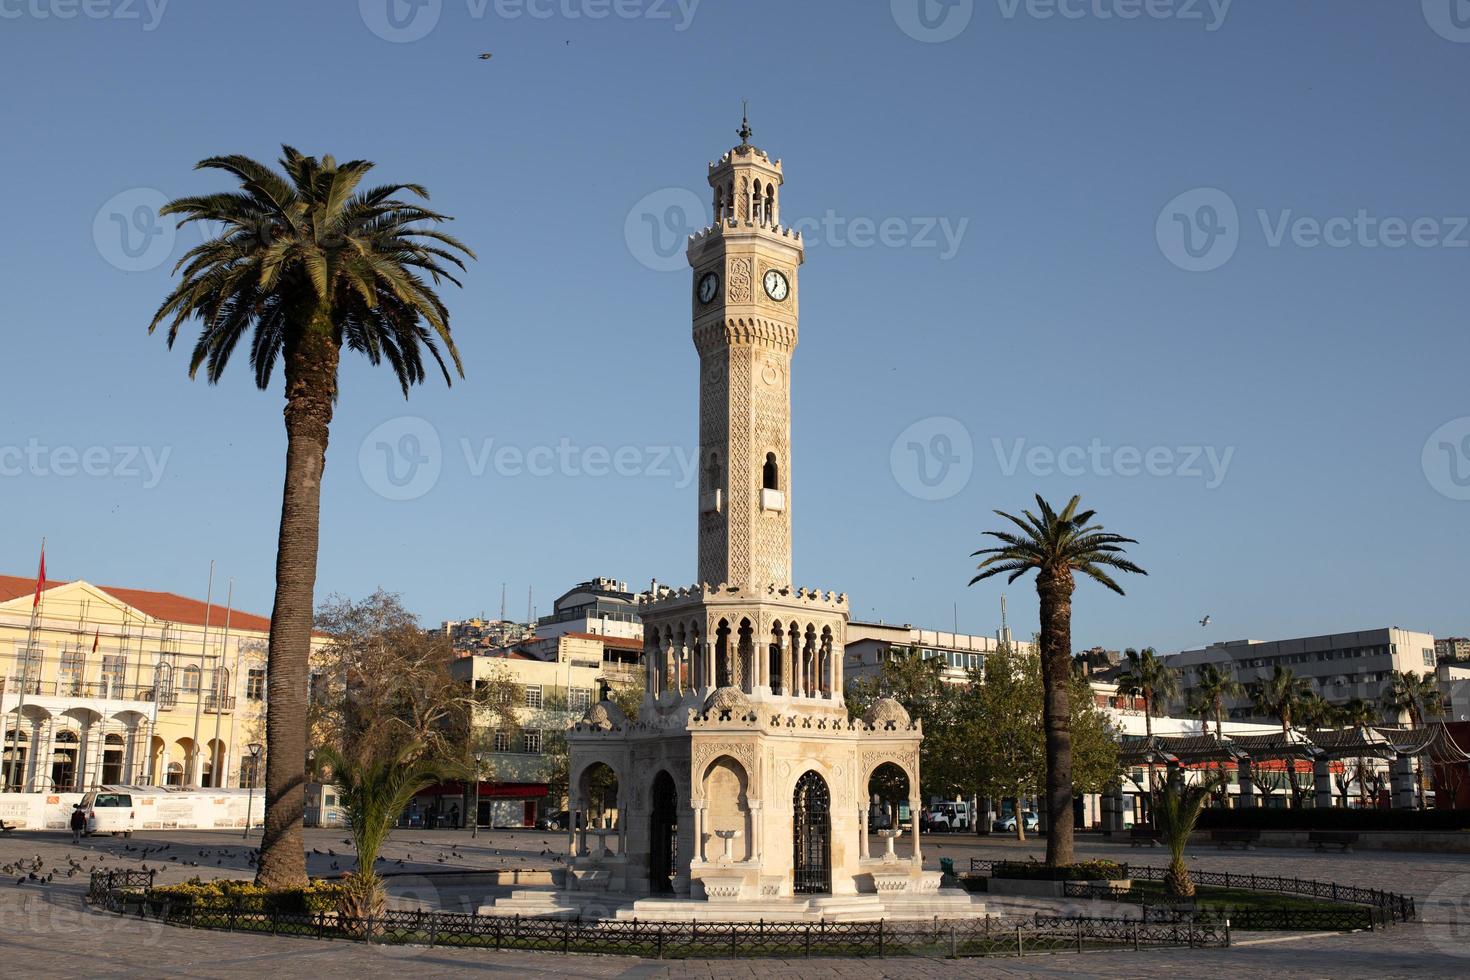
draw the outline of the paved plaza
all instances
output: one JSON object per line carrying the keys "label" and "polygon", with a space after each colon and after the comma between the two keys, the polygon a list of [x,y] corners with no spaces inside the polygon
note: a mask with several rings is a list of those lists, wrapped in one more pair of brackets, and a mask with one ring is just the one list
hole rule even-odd
{"label": "paved plaza", "polygon": [[[1201,869],[1315,878],[1402,892],[1416,897],[1423,921],[1382,932],[1344,935],[1240,935],[1230,950],[1112,952],[958,961],[938,959],[648,961],[627,957],[393,947],[185,930],[89,911],[82,901],[90,868],[157,868],[160,883],[200,877],[249,877],[248,846],[235,832],[178,831],[123,838],[95,838],[74,846],[65,833],[21,833],[0,839],[0,869],[39,858],[52,882],[16,884],[17,874],[0,878],[0,943],[8,963],[24,962],[26,977],[71,975],[228,977],[268,972],[325,977],[360,975],[366,969],[445,971],[465,969],[561,977],[784,977],[950,977],[962,975],[1233,976],[1276,974],[1330,977],[1463,976],[1470,971],[1470,861],[1458,855],[1370,852],[1331,856],[1297,848],[1225,853],[1209,846],[1191,851],[1190,862]],[[485,888],[449,886],[434,882],[439,871],[556,867],[565,850],[564,835],[532,831],[494,831],[472,840],[467,832],[398,831],[385,850],[382,871],[399,877],[394,889],[454,910],[476,907],[487,895]],[[971,857],[1018,858],[1043,854],[1043,843],[937,835],[925,838],[926,866],[951,856],[962,869]],[[343,831],[313,830],[306,834],[312,874],[350,870],[352,862]],[[1079,856],[1162,864],[1162,852],[1082,837]]]}

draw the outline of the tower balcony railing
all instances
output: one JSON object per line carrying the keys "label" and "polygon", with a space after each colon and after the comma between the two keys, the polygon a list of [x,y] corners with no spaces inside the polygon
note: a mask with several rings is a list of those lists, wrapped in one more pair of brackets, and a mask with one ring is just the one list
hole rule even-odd
{"label": "tower balcony railing", "polygon": [[235,707],[236,698],[234,696],[210,694],[205,698],[204,707],[205,712],[225,712],[232,711]]}

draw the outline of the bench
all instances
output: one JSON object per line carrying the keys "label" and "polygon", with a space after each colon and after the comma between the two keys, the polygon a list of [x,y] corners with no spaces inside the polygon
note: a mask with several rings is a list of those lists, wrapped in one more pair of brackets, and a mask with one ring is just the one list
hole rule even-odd
{"label": "bench", "polygon": [[1339,832],[1315,831],[1309,833],[1309,843],[1315,845],[1315,850],[1321,852],[1327,847],[1337,847],[1344,853],[1352,853],[1352,847],[1358,840],[1358,834],[1351,832]]}
{"label": "bench", "polygon": [[0,820],[0,836],[10,836],[17,828],[16,826],[7,824],[2,820]]}
{"label": "bench", "polygon": [[1146,825],[1134,825],[1130,831],[1130,846],[1157,846],[1159,839],[1158,833],[1153,827]]}
{"label": "bench", "polygon": [[1238,845],[1243,850],[1252,850],[1260,837],[1260,830],[1211,830],[1210,835],[1212,840],[1221,848],[1233,847]]}

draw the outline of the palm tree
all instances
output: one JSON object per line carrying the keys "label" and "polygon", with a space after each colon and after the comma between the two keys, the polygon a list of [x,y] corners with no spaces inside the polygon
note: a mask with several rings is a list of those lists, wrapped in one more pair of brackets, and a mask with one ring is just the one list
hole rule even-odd
{"label": "palm tree", "polygon": [[[1338,719],[1343,724],[1358,729],[1374,724],[1379,718],[1379,711],[1372,703],[1362,698],[1355,697],[1338,707]],[[1359,807],[1366,807],[1367,781],[1367,760],[1361,756],[1356,759],[1356,773],[1359,786]]]}
{"label": "palm tree", "polygon": [[1277,664],[1271,677],[1253,683],[1250,687],[1250,697],[1257,711],[1263,715],[1276,718],[1280,724],[1284,735],[1289,735],[1293,722],[1304,700],[1312,694],[1309,683],[1305,678],[1297,677],[1291,669]]}
{"label": "palm tree", "polygon": [[342,349],[360,351],[375,365],[386,359],[404,392],[425,379],[425,350],[450,382],[440,343],[462,376],[462,366],[450,333],[448,311],[433,288],[445,279],[458,284],[445,266],[465,267],[456,252],[473,257],[469,249],[433,226],[448,219],[399,195],[429,196],[420,184],[393,184],[358,190],[372,163],[307,157],[287,145],[280,162],[285,175],[244,156],[210,157],[195,168],[221,170],[239,180],[240,191],[179,198],[160,212],[219,228],[219,233],[188,251],[177,265],[183,277],[154,315],[149,332],[167,321],[167,343],[172,347],[185,320],[201,321],[189,366],[191,378],[203,367],[209,383],[217,383],[247,329],[251,365],[257,386],[266,389],[279,359],[285,376],[286,463],[268,656],[266,814],[256,881],[269,888],[299,887],[307,882],[301,831],[306,744],[306,703],[322,480]]}
{"label": "palm tree", "polygon": [[[1126,695],[1144,700],[1146,736],[1151,740],[1152,732],[1152,718],[1170,700],[1178,696],[1180,688],[1179,672],[1159,659],[1154,648],[1146,646],[1141,652],[1132,648],[1125,649],[1126,665],[1117,677],[1117,690]],[[1155,789],[1155,766],[1150,756],[1148,767],[1150,793]]]}
{"label": "palm tree", "polygon": [[380,916],[386,905],[385,887],[374,869],[378,854],[402,812],[419,792],[445,777],[446,771],[438,764],[422,755],[423,743],[407,740],[383,754],[364,758],[326,747],[318,750],[317,761],[330,769],[332,782],[338,787],[340,805],[346,810],[355,847],[357,867],[347,886],[340,911],[348,918],[358,921]]}
{"label": "palm tree", "polygon": [[[1214,720],[1217,738],[1223,740],[1224,701],[1244,696],[1244,688],[1231,674],[1213,663],[1205,663],[1198,668],[1194,695],[1199,705],[1208,710],[1208,720]],[[1218,766],[1222,781],[1225,777],[1225,764],[1222,760]],[[1203,710],[1200,714],[1203,730],[1207,730],[1207,719]]]}
{"label": "palm tree", "polygon": [[1390,684],[1384,695],[1384,706],[1399,715],[1407,713],[1411,729],[1416,729],[1430,716],[1438,716],[1443,713],[1443,706],[1436,678],[1431,675],[1420,676],[1417,672],[1393,670],[1391,674]]}
{"label": "palm tree", "polygon": [[1152,717],[1160,713],[1161,707],[1180,694],[1179,672],[1158,658],[1154,647],[1145,647],[1141,652],[1131,648],[1125,650],[1125,665],[1116,680],[1119,692],[1129,696],[1141,698],[1144,702],[1146,735],[1152,736]]}
{"label": "palm tree", "polygon": [[1176,900],[1187,900],[1195,895],[1195,887],[1184,858],[1184,852],[1205,803],[1220,784],[1220,777],[1212,776],[1197,785],[1185,785],[1182,780],[1166,780],[1164,786],[1155,793],[1155,825],[1161,841],[1170,853],[1170,860],[1164,879],[1164,886],[1167,896]]}
{"label": "palm tree", "polygon": [[1073,496],[1060,514],[1038,494],[1035,498],[1040,515],[1024,510],[1024,519],[998,510],[994,513],[1019,527],[1021,534],[1003,530],[983,533],[1002,542],[1001,546],[977,550],[971,557],[985,555],[969,585],[995,575],[1007,574],[1009,583],[1034,570],[1040,608],[1041,669],[1044,690],[1043,717],[1046,746],[1046,792],[1049,819],[1046,862],[1054,867],[1073,863],[1071,712],[1069,692],[1073,674],[1070,646],[1071,597],[1075,588],[1074,573],[1084,574],[1121,595],[1123,590],[1104,569],[1143,574],[1147,572],[1124,557],[1123,544],[1137,543],[1091,523],[1095,511],[1078,511],[1080,497]]}
{"label": "palm tree", "polygon": [[1322,729],[1335,725],[1338,714],[1337,708],[1319,693],[1312,692],[1305,695],[1296,706],[1295,716],[1304,727],[1311,729]]}
{"label": "palm tree", "polygon": [[[1384,705],[1398,715],[1407,713],[1411,730],[1420,728],[1427,717],[1443,715],[1444,707],[1436,678],[1428,673],[1421,677],[1417,672],[1393,670],[1391,674],[1389,689],[1384,694]],[[1420,757],[1415,757],[1416,777],[1422,803],[1428,788]]]}

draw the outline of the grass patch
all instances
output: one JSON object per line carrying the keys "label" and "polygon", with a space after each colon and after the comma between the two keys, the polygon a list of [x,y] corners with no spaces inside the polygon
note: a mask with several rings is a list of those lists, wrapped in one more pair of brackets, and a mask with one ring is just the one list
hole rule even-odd
{"label": "grass patch", "polygon": [[[1232,888],[1197,886],[1195,898],[1196,908],[1202,911],[1231,911],[1235,909],[1289,909],[1303,911],[1333,911],[1343,907],[1339,904],[1297,895]],[[1147,904],[1167,904],[1163,883],[1155,881],[1134,881],[1133,895]]]}

